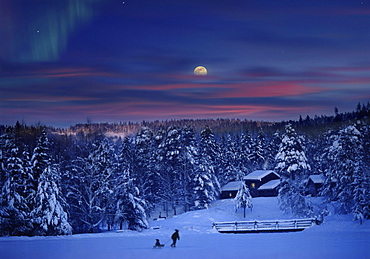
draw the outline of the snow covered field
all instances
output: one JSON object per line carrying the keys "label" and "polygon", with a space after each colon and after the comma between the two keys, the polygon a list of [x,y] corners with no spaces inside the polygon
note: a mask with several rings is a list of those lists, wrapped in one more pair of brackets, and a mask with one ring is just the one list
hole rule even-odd
{"label": "snow covered field", "polygon": [[[253,211],[247,211],[247,216],[244,220],[242,211],[234,212],[232,200],[216,200],[208,210],[194,211],[176,216],[170,219],[150,222],[152,228],[141,232],[126,231],[118,233],[114,232],[95,234],[85,234],[69,236],[47,237],[0,237],[0,258],[39,258],[67,259],[72,258],[158,258],[162,259],[171,258],[189,258],[193,259],[202,258],[313,258],[370,258],[370,222],[366,221],[361,225],[357,222],[352,221],[352,215],[342,216],[329,216],[322,225],[312,227],[301,232],[285,233],[231,234],[220,234],[211,227],[214,221],[281,219],[293,217],[287,215],[283,215],[278,209],[276,198],[253,198]],[[180,232],[180,239],[175,249],[170,247],[170,237],[176,227]],[[163,249],[152,249],[156,238],[160,239],[162,243],[167,243]]]}

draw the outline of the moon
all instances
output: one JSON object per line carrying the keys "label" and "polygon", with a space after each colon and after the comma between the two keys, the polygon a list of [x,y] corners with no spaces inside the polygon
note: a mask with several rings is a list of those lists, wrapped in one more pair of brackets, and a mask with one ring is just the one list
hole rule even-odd
{"label": "moon", "polygon": [[203,66],[197,66],[194,70],[194,74],[197,75],[207,75],[207,69]]}

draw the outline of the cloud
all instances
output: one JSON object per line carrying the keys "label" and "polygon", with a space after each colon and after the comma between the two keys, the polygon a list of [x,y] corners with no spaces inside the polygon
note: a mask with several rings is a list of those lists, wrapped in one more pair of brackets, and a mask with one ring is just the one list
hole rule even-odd
{"label": "cloud", "polygon": [[[295,116],[299,114],[332,112],[335,106],[343,105],[342,110],[355,108],[348,101],[359,102],[369,98],[370,65],[366,55],[369,51],[368,16],[368,6],[352,1],[340,0],[330,3],[321,0],[303,1],[233,1],[207,0],[203,1],[187,0],[157,2],[148,0],[134,1],[124,5],[113,1],[93,0],[69,1],[5,1],[0,10],[0,22],[5,25],[0,28],[0,92],[1,117],[7,114],[7,120],[22,117],[81,122],[88,116],[96,120],[103,121],[206,117],[248,117],[262,119]],[[209,76],[201,78],[193,75],[193,69],[198,65],[205,65],[209,71]],[[92,8],[100,14],[93,20]]]}
{"label": "cloud", "polygon": [[[258,66],[242,69],[237,78],[227,78],[218,75],[200,78],[191,74],[142,73],[136,74],[129,74],[121,73],[117,70],[100,69],[96,67],[71,67],[63,66],[49,67],[39,66],[29,70],[27,66],[14,72],[10,70],[4,73],[9,79],[32,80],[42,79],[45,81],[35,81],[31,83],[17,86],[17,92],[11,84],[6,88],[2,87],[1,102],[8,116],[20,114],[29,118],[38,118],[57,117],[66,120],[74,119],[75,123],[85,120],[86,116],[98,121],[136,120],[140,118],[150,119],[226,117],[263,119],[267,120],[276,118],[276,113],[285,118],[299,114],[305,115],[317,111],[325,106],[330,106],[330,110],[344,100],[353,100],[358,101],[365,97],[366,88],[362,85],[370,80],[366,77],[357,75],[368,71],[366,64],[359,67],[318,67],[300,71],[291,71],[270,66]],[[355,83],[360,84],[355,88],[348,88],[345,83]],[[21,90],[22,96],[18,95]]]}
{"label": "cloud", "polygon": [[261,83],[245,83],[237,84],[229,86],[227,92],[218,93],[212,98],[231,98],[260,97],[278,97],[297,96],[315,93],[323,91],[323,89],[318,87],[310,87],[294,83],[295,82],[265,82]]}

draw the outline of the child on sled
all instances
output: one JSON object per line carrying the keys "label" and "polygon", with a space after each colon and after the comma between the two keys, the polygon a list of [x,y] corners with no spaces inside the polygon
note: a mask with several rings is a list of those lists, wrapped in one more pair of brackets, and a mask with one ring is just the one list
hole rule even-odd
{"label": "child on sled", "polygon": [[164,246],[164,244],[161,244],[159,239],[156,239],[155,246],[154,244],[153,248],[163,248]]}

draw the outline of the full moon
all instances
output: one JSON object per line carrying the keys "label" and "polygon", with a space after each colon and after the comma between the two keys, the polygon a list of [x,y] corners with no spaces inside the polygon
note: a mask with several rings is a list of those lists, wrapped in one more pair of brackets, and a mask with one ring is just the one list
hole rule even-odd
{"label": "full moon", "polygon": [[201,66],[197,66],[194,70],[194,74],[197,75],[207,75],[207,69],[205,67]]}

